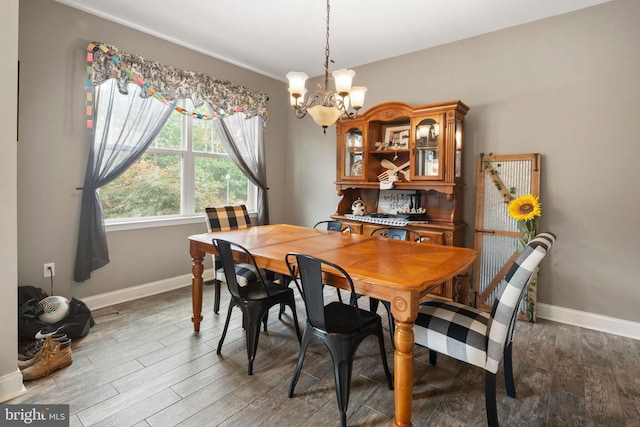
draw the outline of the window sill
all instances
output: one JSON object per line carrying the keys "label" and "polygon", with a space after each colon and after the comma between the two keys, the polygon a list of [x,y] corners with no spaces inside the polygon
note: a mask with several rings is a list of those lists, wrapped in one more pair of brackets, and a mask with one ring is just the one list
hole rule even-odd
{"label": "window sill", "polygon": [[181,216],[162,218],[154,218],[136,219],[110,222],[105,224],[106,232],[125,231],[130,230],[171,226],[185,225],[198,223],[202,224],[205,219],[204,215],[195,215],[191,216]]}
{"label": "window sill", "polygon": [[[106,232],[111,232],[133,230],[149,228],[154,228],[170,226],[174,226],[194,224],[203,224],[205,221],[205,215],[192,215],[188,216],[183,216],[147,218],[143,219],[128,220],[116,221],[104,224]],[[255,224],[257,220],[257,213],[253,212],[248,213],[253,224]]]}

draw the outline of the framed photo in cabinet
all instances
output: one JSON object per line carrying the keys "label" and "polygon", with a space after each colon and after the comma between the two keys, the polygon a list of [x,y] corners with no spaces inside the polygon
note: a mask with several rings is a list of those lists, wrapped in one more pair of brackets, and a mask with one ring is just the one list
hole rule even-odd
{"label": "framed photo in cabinet", "polygon": [[440,127],[440,123],[436,120],[432,118],[428,118],[421,121],[418,125],[416,131],[416,142],[418,147],[437,148],[439,143]]}
{"label": "framed photo in cabinet", "polygon": [[385,128],[385,138],[383,142],[389,144],[389,147],[402,147],[406,148],[408,147],[410,127],[409,124],[405,126],[392,126]]}

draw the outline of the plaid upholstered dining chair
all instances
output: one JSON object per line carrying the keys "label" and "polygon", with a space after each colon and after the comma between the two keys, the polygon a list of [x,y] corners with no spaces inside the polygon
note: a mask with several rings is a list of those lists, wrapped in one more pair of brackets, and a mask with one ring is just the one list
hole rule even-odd
{"label": "plaid upholstered dining chair", "polygon": [[512,365],[512,348],[513,334],[517,319],[517,312],[528,283],[536,269],[555,241],[555,235],[548,233],[540,233],[525,247],[506,274],[498,289],[498,293],[490,314],[465,305],[449,301],[430,299],[421,304],[414,328],[415,343],[428,348],[431,364],[435,366],[437,352],[485,369],[485,401],[488,425],[492,427],[498,427],[496,396],[496,376],[501,359],[504,355],[504,373],[507,395],[513,398],[516,396]]}
{"label": "plaid upholstered dining chair", "polygon": [[[232,206],[210,207],[205,208],[208,230],[211,231],[225,231],[233,229],[238,229],[247,228],[251,226],[250,218],[247,209],[245,205]],[[221,281],[227,283],[220,259],[214,255],[213,257],[214,269],[214,279],[204,283],[209,284],[213,283],[215,287],[214,306],[214,313],[218,313],[220,304]],[[240,286],[245,286],[249,283],[259,280],[255,265],[244,263],[235,263],[236,280]],[[260,273],[264,276],[265,272],[261,269]]]}

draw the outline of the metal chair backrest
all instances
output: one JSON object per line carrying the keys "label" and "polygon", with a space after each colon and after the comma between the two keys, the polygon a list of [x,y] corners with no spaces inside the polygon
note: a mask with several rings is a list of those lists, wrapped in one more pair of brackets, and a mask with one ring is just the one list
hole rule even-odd
{"label": "metal chair backrest", "polygon": [[397,228],[383,227],[373,230],[370,234],[370,236],[375,236],[397,240],[408,240],[412,241],[421,242],[423,237],[416,231],[404,228]]}
{"label": "metal chair backrest", "polygon": [[339,232],[346,232],[351,233],[351,228],[349,224],[343,223],[339,221],[325,220],[327,221],[321,221],[315,224],[313,228],[318,228],[318,226],[326,224],[326,228],[328,231]]}
{"label": "metal chair backrest", "polygon": [[[351,294],[351,305],[357,308],[357,300],[352,279],[349,275],[342,267],[324,260],[308,255],[290,252],[285,255],[285,260],[291,276],[294,280],[303,298],[307,314],[307,318],[310,324],[315,327],[326,331],[325,306],[323,289],[324,287],[322,273],[322,266],[338,271],[344,278],[348,284]],[[360,311],[356,309],[354,311],[359,323],[361,323]],[[295,262],[292,261],[293,257],[295,257]]]}
{"label": "metal chair backrest", "polygon": [[255,268],[259,282],[262,283],[268,295],[269,294],[268,289],[265,285],[265,280],[260,271],[252,254],[247,249],[240,245],[223,239],[213,239],[213,245],[221,261],[224,271],[227,285],[231,294],[236,298],[240,298],[240,286],[238,283],[236,275],[237,274],[233,254],[232,247],[244,253],[248,263],[252,264]]}

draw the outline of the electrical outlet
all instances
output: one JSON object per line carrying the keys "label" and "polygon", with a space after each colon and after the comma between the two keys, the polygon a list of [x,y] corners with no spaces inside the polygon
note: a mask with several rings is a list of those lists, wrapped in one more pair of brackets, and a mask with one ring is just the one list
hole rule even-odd
{"label": "electrical outlet", "polygon": [[44,264],[43,273],[45,278],[55,276],[55,263],[51,262],[52,263],[46,263]]}

